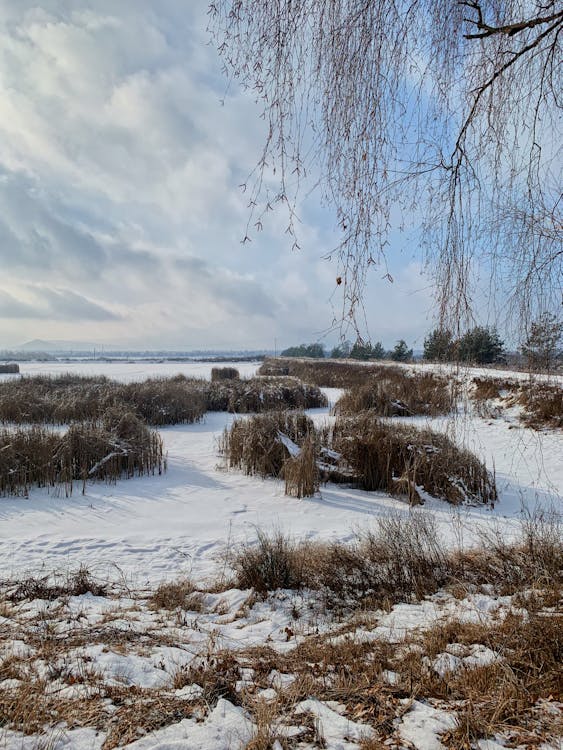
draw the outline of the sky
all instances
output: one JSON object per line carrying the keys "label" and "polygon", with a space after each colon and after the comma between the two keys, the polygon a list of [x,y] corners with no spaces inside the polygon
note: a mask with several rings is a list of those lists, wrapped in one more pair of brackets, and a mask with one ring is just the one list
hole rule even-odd
{"label": "sky", "polygon": [[[2,0],[0,7],[0,349],[15,347],[31,339],[93,342],[100,345],[150,349],[268,349],[319,340],[329,346],[339,339],[334,327],[341,313],[336,264],[324,258],[338,243],[338,232],[331,212],[321,206],[319,194],[310,195],[298,206],[300,251],[292,251],[284,214],[275,211],[252,241],[241,245],[249,216],[248,197],[240,188],[259,158],[263,124],[253,98],[226,81],[207,31],[207,0]],[[423,276],[417,247],[396,236],[397,246],[389,249],[389,268],[372,270],[365,297],[366,335],[391,347],[399,337],[419,349],[432,324],[433,304],[429,280]],[[388,269],[394,281],[383,279]]]}

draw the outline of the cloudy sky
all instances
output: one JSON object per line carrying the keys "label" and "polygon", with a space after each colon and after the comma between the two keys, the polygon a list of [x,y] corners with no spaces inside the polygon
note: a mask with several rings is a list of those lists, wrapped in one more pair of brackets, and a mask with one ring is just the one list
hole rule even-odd
{"label": "cloudy sky", "polygon": [[[252,243],[241,244],[248,216],[248,199],[239,188],[258,158],[262,123],[252,99],[226,84],[206,31],[207,0],[2,0],[0,7],[0,348],[12,347],[34,338],[89,341],[101,344],[149,348],[272,348],[321,338],[340,311],[335,264],[322,259],[339,241],[332,216],[312,196],[299,209],[301,251],[294,252],[285,233],[285,217],[275,213]],[[390,346],[400,336],[418,347],[431,324],[432,300],[415,254],[396,253],[392,247],[390,269],[395,283],[383,281],[383,269],[373,271],[366,297],[366,314],[372,338]],[[323,340],[333,344],[336,333]]]}

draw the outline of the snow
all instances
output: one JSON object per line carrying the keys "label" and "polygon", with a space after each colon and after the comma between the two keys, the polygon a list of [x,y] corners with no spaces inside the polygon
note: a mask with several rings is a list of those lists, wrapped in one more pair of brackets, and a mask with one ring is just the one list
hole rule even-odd
{"label": "snow", "polygon": [[445,750],[444,746],[439,739],[439,734],[455,727],[455,715],[433,707],[426,703],[420,702],[415,700],[402,718],[399,728],[399,733],[404,740],[411,742],[415,750]]}

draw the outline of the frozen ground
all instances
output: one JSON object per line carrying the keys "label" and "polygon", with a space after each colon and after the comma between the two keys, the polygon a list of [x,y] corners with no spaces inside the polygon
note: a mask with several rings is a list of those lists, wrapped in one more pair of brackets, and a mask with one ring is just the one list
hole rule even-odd
{"label": "frozen ground", "polygon": [[[190,571],[196,578],[216,574],[224,546],[254,537],[256,527],[284,529],[298,537],[347,540],[356,528],[366,528],[376,516],[392,512],[409,513],[404,501],[378,493],[368,493],[339,486],[324,486],[316,498],[298,500],[285,497],[282,483],[225,471],[217,451],[217,440],[234,417],[225,413],[209,413],[202,423],[160,429],[168,456],[167,474],[121,481],[114,485],[91,483],[83,496],[79,491],[67,499],[62,490],[31,490],[29,498],[0,497],[0,568],[6,573],[34,572],[41,569],[76,567],[82,563],[125,577],[136,586]],[[470,543],[478,525],[500,526],[507,536],[519,525],[522,515],[539,507],[561,511],[563,491],[563,434],[559,431],[539,433],[519,426],[517,420],[464,418],[423,421],[454,434],[495,468],[500,495],[496,508],[453,508],[442,502],[430,502],[425,507],[436,515],[441,531],[453,543]],[[23,372],[55,372],[55,367],[75,372],[102,373],[125,381],[166,373],[209,375],[211,364],[85,363],[58,365],[26,364]],[[330,418],[326,408],[310,412],[317,423]],[[244,362],[240,369],[250,375],[257,367]],[[335,402],[339,392],[327,388],[330,401]]]}

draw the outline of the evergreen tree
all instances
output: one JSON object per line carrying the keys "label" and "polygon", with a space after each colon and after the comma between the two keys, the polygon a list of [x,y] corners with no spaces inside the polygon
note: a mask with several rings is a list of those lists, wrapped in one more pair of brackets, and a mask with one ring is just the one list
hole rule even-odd
{"label": "evergreen tree", "polygon": [[408,348],[406,342],[402,339],[397,342],[394,348],[390,353],[390,358],[395,361],[405,362],[412,360],[413,356],[413,350]]}
{"label": "evergreen tree", "polygon": [[451,361],[454,355],[453,348],[453,337],[451,332],[443,329],[437,328],[430,333],[424,340],[424,353],[423,355],[425,360],[442,362]]}
{"label": "evergreen tree", "polygon": [[459,357],[460,361],[478,364],[490,364],[504,360],[504,344],[495,328],[476,326],[461,337],[458,342],[454,345],[457,350],[456,354]]}
{"label": "evergreen tree", "polygon": [[563,337],[563,321],[550,313],[544,311],[530,326],[530,330],[526,340],[521,349],[522,354],[527,358],[528,365],[533,369],[551,370],[562,356],[561,344]]}

